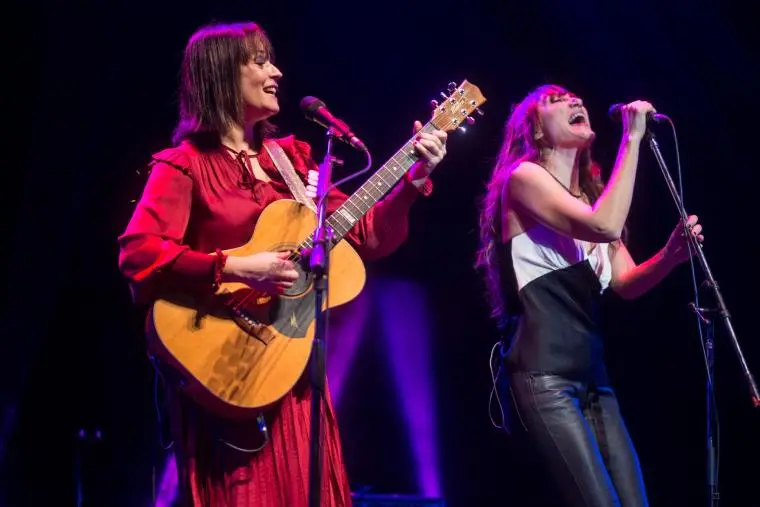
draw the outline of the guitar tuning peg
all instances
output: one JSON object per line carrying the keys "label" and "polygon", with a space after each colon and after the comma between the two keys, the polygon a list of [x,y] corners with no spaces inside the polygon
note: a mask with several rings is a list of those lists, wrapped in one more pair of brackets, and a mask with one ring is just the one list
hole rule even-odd
{"label": "guitar tuning peg", "polygon": [[458,127],[457,126],[457,131],[461,132],[462,133],[466,133],[466,128],[462,126]]}
{"label": "guitar tuning peg", "polygon": [[450,93],[454,91],[455,90],[457,86],[455,82],[450,82],[448,85],[448,90]]}
{"label": "guitar tuning peg", "polygon": [[477,112],[480,116],[484,116],[484,112],[481,109],[477,108],[476,110]]}
{"label": "guitar tuning peg", "polygon": [[470,125],[474,124],[475,123],[475,119],[470,116],[469,115],[466,119],[466,122]]}
{"label": "guitar tuning peg", "polygon": [[442,97],[444,101],[448,98],[445,93],[441,92],[440,91],[440,96]]}
{"label": "guitar tuning peg", "polygon": [[437,100],[432,100],[431,99],[430,104],[433,109],[437,108],[439,104]]}

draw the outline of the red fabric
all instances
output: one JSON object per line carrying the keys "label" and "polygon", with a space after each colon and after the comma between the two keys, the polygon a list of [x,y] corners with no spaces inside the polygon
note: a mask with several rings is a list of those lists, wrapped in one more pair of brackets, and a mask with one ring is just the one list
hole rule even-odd
{"label": "red fabric", "polygon": [[[419,187],[417,187],[418,191],[423,195],[427,197],[432,193],[433,189],[433,185],[432,181],[429,177],[424,180],[423,184]],[[414,181],[411,176],[411,173],[407,172],[404,178],[410,182]]]}
{"label": "red fabric", "polygon": [[[265,182],[246,175],[244,162],[222,149],[203,153],[187,143],[155,154],[153,166],[142,196],[125,231],[119,238],[119,267],[129,283],[134,302],[149,304],[165,290],[211,291],[215,281],[214,250],[238,247],[249,241],[262,210],[276,199],[293,198],[265,149],[259,155],[259,164],[273,181]],[[218,439],[223,438],[240,447],[254,448],[261,444],[260,433],[255,420],[244,423],[223,421],[201,412],[190,402],[176,397],[172,412],[182,490],[196,507],[298,507],[307,506],[310,396],[310,386],[302,380],[294,390],[283,398],[267,416],[272,440],[261,452],[250,454],[232,450]],[[408,211],[420,192],[404,179],[386,198],[371,209],[346,237],[364,259],[376,259],[388,255],[401,245],[408,235]],[[323,421],[324,431],[323,505],[333,507],[350,506],[350,491],[344,467],[335,416],[328,398]],[[309,145],[290,137],[277,140],[305,181],[308,169],[318,170],[311,157]],[[329,212],[335,211],[348,197],[336,188],[328,199]]]}
{"label": "red fabric", "polygon": [[[157,286],[166,289],[203,290],[213,286],[213,258],[207,254],[218,248],[227,249],[243,245],[250,239],[259,216],[267,205],[278,199],[293,198],[265,149],[257,159],[272,181],[268,182],[253,180],[252,189],[240,185],[245,165],[225,150],[201,154],[187,142],[178,148],[170,148],[154,155],[155,162],[143,193],[125,233],[120,238],[120,267],[130,283],[134,300],[139,303],[148,303],[156,297]],[[366,261],[389,255],[400,246],[408,235],[408,212],[419,193],[405,178],[388,196],[369,211],[345,237]],[[309,145],[290,137],[278,140],[296,169],[305,181],[308,170],[319,170],[312,159]],[[347,198],[346,194],[335,188],[328,197],[328,211],[332,214]]]}
{"label": "red fabric", "polygon": [[[179,396],[174,398],[172,406],[173,436],[184,446],[177,457],[181,484],[181,505],[212,507],[306,507],[308,503],[308,485],[311,388],[305,377],[266,415],[271,441],[256,453],[246,453],[229,447],[224,442],[246,449],[258,449],[264,442],[255,421],[222,423],[208,414],[200,413],[195,405]],[[321,505],[329,507],[351,507],[350,489],[343,461],[337,423],[329,395],[322,411],[323,446]]]}

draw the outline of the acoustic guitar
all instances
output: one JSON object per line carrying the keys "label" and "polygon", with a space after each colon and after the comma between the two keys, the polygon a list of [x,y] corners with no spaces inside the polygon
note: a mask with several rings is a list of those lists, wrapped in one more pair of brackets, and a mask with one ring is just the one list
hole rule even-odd
{"label": "acoustic guitar", "polygon": [[[292,388],[307,366],[314,336],[315,300],[311,275],[296,261],[301,277],[282,295],[265,294],[238,283],[223,283],[212,297],[201,300],[185,294],[173,294],[153,303],[149,327],[149,351],[180,373],[184,389],[198,402],[217,413],[233,417],[255,416],[263,408],[277,401]],[[332,230],[326,308],[333,308],[345,304],[358,296],[364,285],[366,274],[362,260],[344,236],[406,173],[417,159],[411,138],[326,220]],[[249,243],[224,252],[229,256],[244,256],[263,251],[292,251],[296,257],[311,246],[317,222],[315,213],[295,200],[284,199],[273,202],[263,210]],[[421,130],[453,132],[473,120],[470,115],[486,101],[478,87],[464,80],[459,86],[449,84],[449,93],[435,108],[431,119]]]}

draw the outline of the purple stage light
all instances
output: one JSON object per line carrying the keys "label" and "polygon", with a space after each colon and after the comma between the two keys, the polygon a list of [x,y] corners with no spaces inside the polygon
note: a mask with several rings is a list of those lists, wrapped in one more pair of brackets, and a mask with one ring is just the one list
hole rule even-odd
{"label": "purple stage light", "polygon": [[381,319],[387,340],[390,364],[393,371],[399,397],[402,401],[410,441],[412,445],[417,469],[418,485],[425,496],[437,498],[440,494],[440,485],[437,446],[437,439],[430,346],[431,335],[426,293],[420,285],[406,281],[387,279],[379,280],[375,291],[380,302]]}

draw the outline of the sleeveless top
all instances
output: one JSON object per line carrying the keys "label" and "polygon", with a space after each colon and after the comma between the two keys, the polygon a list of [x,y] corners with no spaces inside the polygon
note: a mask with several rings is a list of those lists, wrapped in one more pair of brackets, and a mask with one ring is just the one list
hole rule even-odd
{"label": "sleeveless top", "polygon": [[514,371],[523,371],[541,374],[557,374],[572,379],[604,383],[608,382],[603,360],[602,340],[599,332],[597,314],[602,295],[610,284],[612,272],[609,254],[609,243],[598,243],[588,252],[590,244],[564,236],[541,224],[537,224],[503,244],[504,290],[508,312],[516,319],[516,326],[506,358],[507,366]]}

